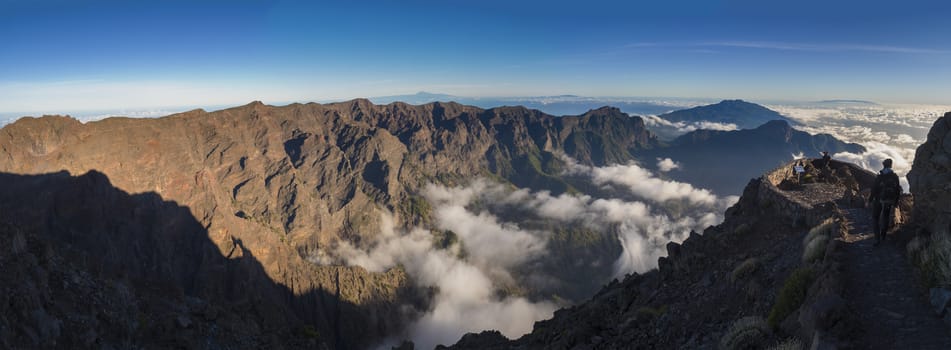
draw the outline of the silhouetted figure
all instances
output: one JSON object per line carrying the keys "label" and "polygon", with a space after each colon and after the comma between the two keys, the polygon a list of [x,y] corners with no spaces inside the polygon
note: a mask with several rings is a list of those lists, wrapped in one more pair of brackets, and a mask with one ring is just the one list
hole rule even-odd
{"label": "silhouetted figure", "polygon": [[883,168],[876,177],[869,198],[872,207],[873,223],[876,235],[876,246],[885,239],[885,236],[892,223],[892,217],[895,207],[902,192],[902,188],[897,175],[892,169],[892,159],[887,159],[883,161]]}
{"label": "silhouetted figure", "polygon": [[821,158],[814,161],[813,164],[819,171],[819,177],[820,181],[825,182],[834,182],[833,180],[831,166],[831,156],[825,151],[821,152],[822,156]]}

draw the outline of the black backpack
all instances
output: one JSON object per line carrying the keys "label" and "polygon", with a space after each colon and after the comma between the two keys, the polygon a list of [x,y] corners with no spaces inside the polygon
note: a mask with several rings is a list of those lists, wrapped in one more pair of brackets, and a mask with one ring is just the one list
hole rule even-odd
{"label": "black backpack", "polygon": [[898,181],[897,175],[891,174],[889,175],[883,175],[882,188],[881,186],[880,191],[878,197],[879,201],[883,204],[893,205],[896,201],[900,194],[900,185]]}

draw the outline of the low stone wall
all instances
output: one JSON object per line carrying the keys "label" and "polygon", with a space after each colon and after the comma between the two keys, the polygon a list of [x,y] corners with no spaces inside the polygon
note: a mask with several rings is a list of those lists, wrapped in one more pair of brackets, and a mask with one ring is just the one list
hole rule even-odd
{"label": "low stone wall", "polygon": [[777,217],[787,219],[795,227],[810,227],[815,226],[832,216],[836,208],[835,202],[810,203],[790,196],[778,187],[783,182],[796,178],[793,169],[794,161],[765,174],[754,183],[758,181],[755,200],[764,211],[772,213]]}

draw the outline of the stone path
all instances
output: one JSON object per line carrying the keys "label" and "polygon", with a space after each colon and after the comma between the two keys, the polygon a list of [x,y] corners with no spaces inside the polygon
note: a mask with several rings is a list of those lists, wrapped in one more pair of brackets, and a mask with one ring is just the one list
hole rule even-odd
{"label": "stone path", "polygon": [[912,267],[906,259],[899,245],[893,240],[887,240],[876,248],[870,215],[867,209],[844,209],[851,233],[843,240],[845,257],[844,275],[846,288],[845,297],[861,320],[860,328],[864,330],[863,341],[857,347],[864,349],[951,349],[951,333],[943,322],[931,309],[924,289],[915,278]]}

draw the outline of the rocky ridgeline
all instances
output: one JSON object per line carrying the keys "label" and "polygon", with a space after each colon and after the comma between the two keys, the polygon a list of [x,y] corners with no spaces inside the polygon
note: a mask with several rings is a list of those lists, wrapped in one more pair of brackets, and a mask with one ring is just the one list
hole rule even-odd
{"label": "rocky ridgeline", "polygon": [[843,217],[837,206],[850,204],[845,193],[867,191],[874,175],[852,164],[833,162],[823,180],[821,167],[807,166],[809,174],[816,179],[802,185],[793,184],[792,162],[749,182],[738,203],[727,210],[724,223],[705,229],[703,234],[693,233],[682,244],[668,243],[668,256],[659,260],[657,270],[629,276],[606,286],[589,301],[573,307],[557,311],[552,319],[537,322],[532,333],[511,341],[492,331],[464,336],[452,349],[505,349],[528,348],[568,349],[663,348],[729,349],[762,348],[785,341],[803,344],[835,344],[855,333],[843,295],[841,259],[836,239],[844,234]]}
{"label": "rocky ridgeline", "polygon": [[[23,118],[0,130],[0,173],[28,175],[0,183],[6,210],[0,212],[0,222],[13,226],[30,241],[47,241],[54,250],[71,248],[63,260],[95,258],[105,267],[144,284],[127,284],[133,292],[157,283],[247,317],[247,326],[233,328],[252,344],[267,344],[263,338],[319,334],[322,343],[335,347],[365,347],[398,330],[415,314],[405,304],[424,308],[427,291],[416,290],[400,269],[372,274],[361,268],[315,265],[312,261],[328,254],[341,239],[363,246],[379,231],[380,208],[395,213],[399,224],[410,225],[426,215],[410,205],[420,186],[430,182],[451,183],[480,176],[498,176],[520,186],[565,191],[569,186],[546,172],[558,168],[562,151],[586,164],[626,163],[635,151],[657,144],[640,119],[606,107],[573,117],[556,117],[517,106],[486,110],[452,103],[374,105],[365,99],[333,104],[295,104],[277,107],[256,103],[214,112],[197,110],[156,119],[111,118],[85,124],[68,117]],[[98,334],[113,334],[119,326],[131,329],[127,334],[148,331],[157,323],[138,322],[140,329],[121,322],[96,324]],[[69,312],[54,313],[56,300],[46,300],[45,314],[64,322]],[[21,333],[8,318],[0,336]],[[216,343],[232,333],[209,331]],[[95,273],[97,283],[110,283],[115,278]],[[27,320],[37,308],[28,306],[19,321]],[[39,337],[10,342],[28,347]],[[86,344],[54,337],[69,345]]]}

